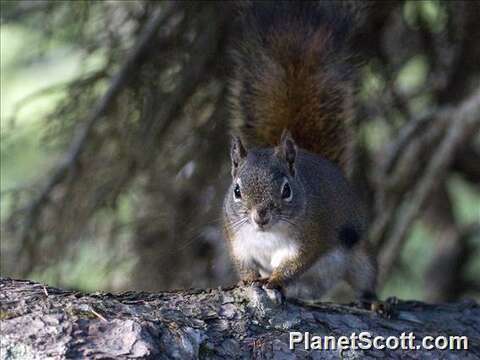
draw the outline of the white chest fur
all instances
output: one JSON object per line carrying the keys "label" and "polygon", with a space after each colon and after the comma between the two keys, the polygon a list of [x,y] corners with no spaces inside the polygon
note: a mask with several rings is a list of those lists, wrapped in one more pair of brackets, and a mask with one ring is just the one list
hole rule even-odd
{"label": "white chest fur", "polygon": [[297,254],[298,248],[297,244],[289,235],[288,227],[283,225],[276,225],[267,231],[259,231],[247,222],[237,233],[233,242],[233,250],[235,257],[249,266],[261,265],[259,271],[262,276],[269,276],[272,270],[287,259],[293,257]]}

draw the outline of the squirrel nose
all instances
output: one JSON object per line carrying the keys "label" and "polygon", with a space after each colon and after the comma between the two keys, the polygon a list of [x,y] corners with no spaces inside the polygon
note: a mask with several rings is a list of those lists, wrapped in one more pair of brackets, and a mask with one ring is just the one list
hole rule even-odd
{"label": "squirrel nose", "polygon": [[261,207],[263,208],[254,209],[252,215],[252,217],[255,223],[261,227],[262,227],[268,224],[270,220],[270,217],[268,213],[267,208]]}

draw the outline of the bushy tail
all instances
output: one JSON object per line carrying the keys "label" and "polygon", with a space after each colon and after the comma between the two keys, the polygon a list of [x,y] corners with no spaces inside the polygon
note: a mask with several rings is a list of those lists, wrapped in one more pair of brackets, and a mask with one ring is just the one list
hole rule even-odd
{"label": "bushy tail", "polygon": [[348,43],[349,35],[359,16],[354,6],[347,2],[329,1],[254,1],[243,8],[243,37],[234,54],[236,68],[231,89],[231,100],[233,107],[233,132],[240,137],[247,147],[265,147],[277,145],[284,128],[289,129],[297,143],[300,147],[323,156],[345,169],[350,157],[353,103],[353,67],[349,63]]}

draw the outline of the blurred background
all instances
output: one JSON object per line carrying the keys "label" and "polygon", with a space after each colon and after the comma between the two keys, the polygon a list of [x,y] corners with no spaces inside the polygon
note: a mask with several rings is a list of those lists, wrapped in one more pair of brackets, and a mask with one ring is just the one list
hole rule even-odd
{"label": "blurred background", "polygon": [[[159,290],[232,284],[236,280],[223,241],[219,221],[224,193],[229,183],[227,85],[232,66],[228,56],[237,32],[237,10],[234,2],[66,1],[1,1],[1,276],[39,280],[51,285],[90,291]],[[358,83],[354,181],[369,209],[371,226],[370,237],[381,259],[381,295],[445,302],[466,297],[480,299],[480,142],[478,138],[480,53],[480,1],[372,1],[365,6],[363,19],[352,40],[360,65]]]}

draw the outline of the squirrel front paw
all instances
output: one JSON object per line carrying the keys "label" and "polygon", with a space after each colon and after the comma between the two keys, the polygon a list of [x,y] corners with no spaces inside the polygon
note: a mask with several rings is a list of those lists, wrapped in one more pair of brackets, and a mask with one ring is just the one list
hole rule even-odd
{"label": "squirrel front paw", "polygon": [[239,286],[249,286],[253,284],[254,284],[260,280],[259,275],[254,273],[249,273],[241,277],[237,284]]}
{"label": "squirrel front paw", "polygon": [[253,284],[254,286],[261,287],[265,292],[268,298],[274,303],[278,305],[284,304],[286,299],[284,294],[283,289],[280,283],[271,278],[262,278],[254,281]]}
{"label": "squirrel front paw", "polygon": [[273,303],[278,305],[285,303],[285,296],[283,292],[281,283],[275,278],[269,277],[262,278],[258,275],[254,274],[246,274],[241,278],[237,284],[239,286],[253,286],[260,289],[264,291],[267,296]]}
{"label": "squirrel front paw", "polygon": [[286,299],[283,291],[282,288],[269,288],[265,286],[263,288],[267,296],[274,304],[278,305],[282,305],[285,303]]}
{"label": "squirrel front paw", "polygon": [[266,285],[269,279],[267,278],[257,278],[251,282],[251,285],[259,287],[262,287]]}
{"label": "squirrel front paw", "polygon": [[253,284],[259,286],[269,289],[281,289],[283,288],[283,284],[276,278],[270,277],[266,278],[259,278],[253,281]]}

